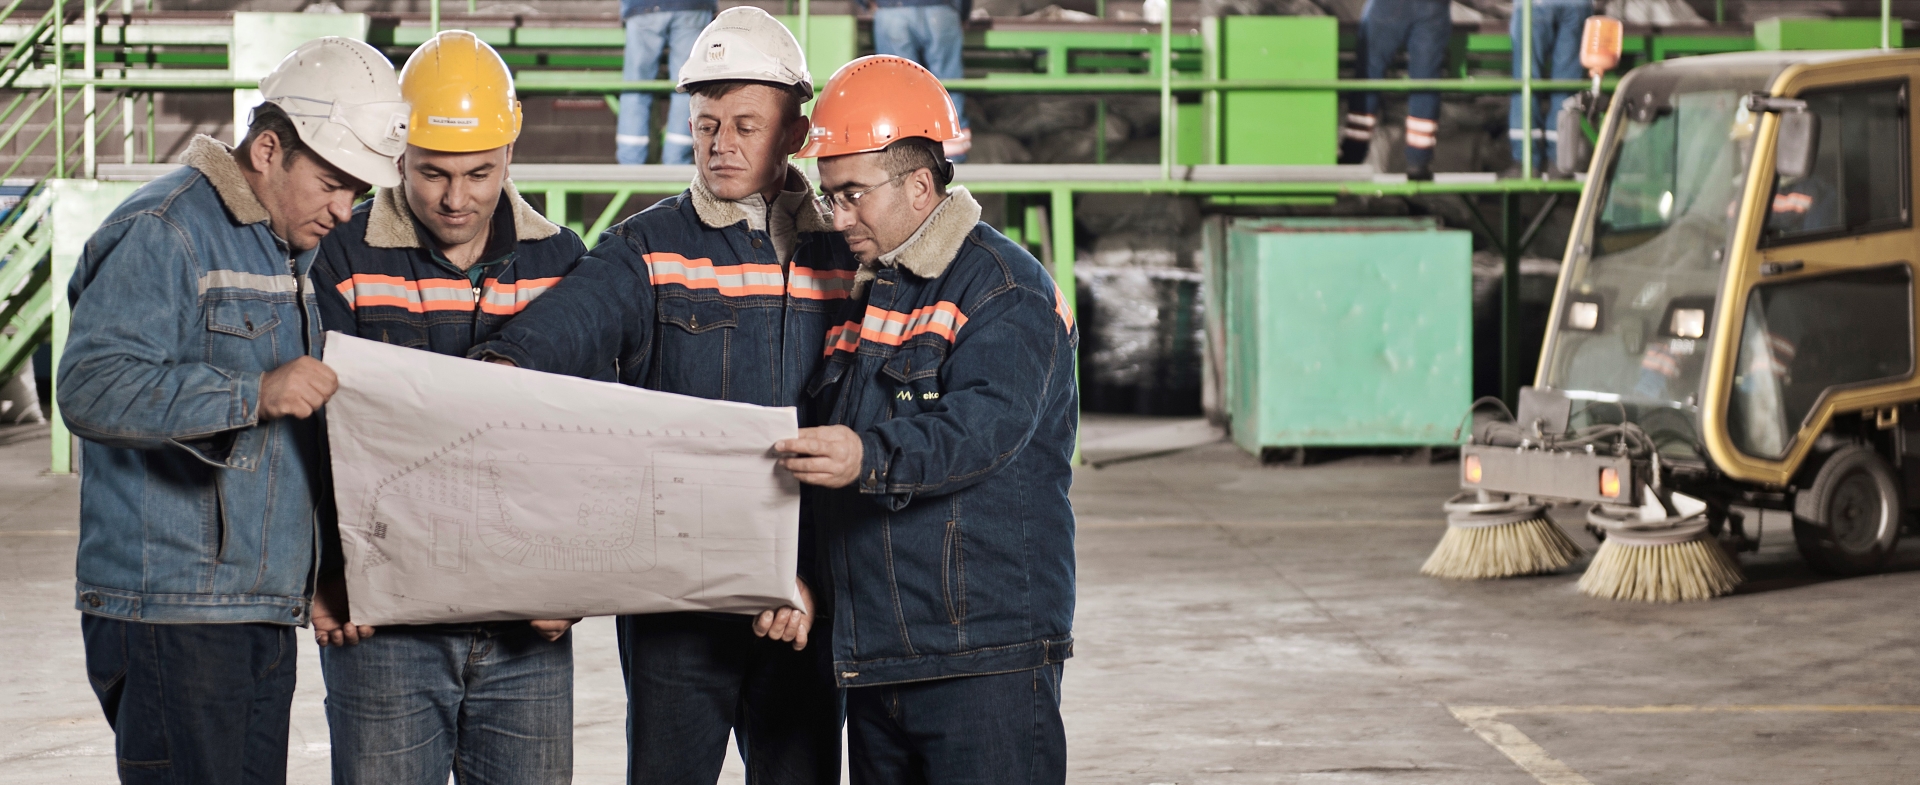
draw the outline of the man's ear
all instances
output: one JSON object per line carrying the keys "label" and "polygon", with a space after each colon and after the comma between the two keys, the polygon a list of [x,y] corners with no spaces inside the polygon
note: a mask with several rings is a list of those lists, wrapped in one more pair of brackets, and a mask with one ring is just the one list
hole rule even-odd
{"label": "man's ear", "polygon": [[264,173],[279,161],[284,152],[276,132],[269,130],[265,130],[256,135],[248,151],[248,160],[253,170]]}
{"label": "man's ear", "polygon": [[929,210],[937,199],[937,191],[931,171],[925,168],[917,169],[906,178],[905,183],[911,184],[910,203],[915,211]]}
{"label": "man's ear", "polygon": [[787,130],[788,136],[785,154],[789,156],[796,154],[805,146],[812,126],[809,117],[805,115],[798,115],[790,124]]}

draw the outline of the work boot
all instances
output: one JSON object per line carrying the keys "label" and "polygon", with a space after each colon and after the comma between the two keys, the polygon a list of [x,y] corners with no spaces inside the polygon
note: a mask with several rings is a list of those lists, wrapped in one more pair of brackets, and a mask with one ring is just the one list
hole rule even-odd
{"label": "work boot", "polygon": [[1365,163],[1370,153],[1371,142],[1366,140],[1348,139],[1343,139],[1341,143],[1338,163],[1345,165],[1357,165]]}

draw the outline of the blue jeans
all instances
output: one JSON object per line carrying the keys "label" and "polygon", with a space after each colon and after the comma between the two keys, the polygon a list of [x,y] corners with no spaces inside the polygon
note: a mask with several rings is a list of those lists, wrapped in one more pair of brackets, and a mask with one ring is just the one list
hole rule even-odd
{"label": "blue jeans", "polygon": [[291,705],[296,681],[296,629],[290,626],[259,623],[231,624],[147,624],[83,614],[81,621],[89,680],[115,734],[119,779],[130,785],[265,785],[285,782]]}
{"label": "blue jeans", "polygon": [[[1409,77],[1415,79],[1443,78],[1452,25],[1448,3],[1434,0],[1369,0],[1363,9],[1356,54],[1362,66],[1364,79],[1383,79],[1402,49],[1407,53]],[[1438,92],[1411,92],[1408,99],[1407,162],[1409,169],[1425,169],[1431,164],[1441,100]],[[1378,116],[1378,93],[1364,93],[1357,96],[1359,115]]]}
{"label": "blue jeans", "polygon": [[[900,56],[920,64],[940,79],[956,79],[964,77],[962,50],[964,39],[964,23],[955,7],[949,4],[899,7],[876,7],[873,14],[872,31],[876,54]],[[949,93],[962,129],[970,127],[964,111],[964,96]],[[955,161],[965,161],[962,156]]]}
{"label": "blue jeans", "polygon": [[847,694],[848,747],[851,785],[1052,785],[1066,782],[1066,740],[1060,713],[1062,664],[1056,663],[1027,671],[848,689]]}
{"label": "blue jeans", "polygon": [[832,785],[839,782],[841,701],[830,672],[831,647],[825,618],[815,625],[806,651],[753,636],[749,616],[697,613],[670,613],[619,617],[621,660],[628,684],[629,783],[653,785],[713,785],[720,775],[730,729],[745,763],[747,785]]}
{"label": "blue jeans", "polygon": [[[1580,64],[1580,43],[1585,21],[1593,12],[1592,4],[1585,2],[1549,2],[1535,4],[1532,9],[1534,78],[1579,79],[1586,75]],[[1550,95],[1536,92],[1533,125],[1535,165],[1538,172],[1555,160],[1557,137],[1554,117],[1569,93],[1557,92]],[[1523,99],[1516,92],[1510,102],[1509,135],[1514,161],[1523,160]],[[1523,9],[1516,4],[1511,24],[1513,75],[1517,79],[1523,75],[1521,24]]]}
{"label": "blue jeans", "polygon": [[[662,53],[666,54],[667,80],[676,80],[699,33],[712,21],[714,13],[704,11],[666,11],[638,14],[625,20],[626,39],[622,77],[628,81],[644,81],[656,78]],[[649,93],[622,93],[616,131],[617,161],[621,164],[646,164],[650,140],[650,112],[654,97]],[[691,164],[693,139],[690,133],[689,94],[676,92],[671,95],[667,117],[663,129],[664,141],[661,158],[662,164]]]}
{"label": "blue jeans", "polygon": [[485,624],[380,627],[373,637],[353,646],[322,648],[321,663],[327,689],[326,710],[331,738],[333,782],[338,785],[446,785],[451,771],[462,785],[521,783],[569,783],[572,775],[572,670],[571,635],[549,643],[523,621]]}

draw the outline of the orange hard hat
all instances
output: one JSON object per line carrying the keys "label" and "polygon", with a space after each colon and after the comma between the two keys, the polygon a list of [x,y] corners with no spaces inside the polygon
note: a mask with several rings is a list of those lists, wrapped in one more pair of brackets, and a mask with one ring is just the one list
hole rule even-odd
{"label": "orange hard hat", "polygon": [[812,114],[812,125],[806,146],[794,157],[821,158],[876,151],[900,139],[920,136],[940,144],[960,137],[959,123],[952,101],[938,79],[923,66],[901,57],[889,55],[874,55],[857,58],[836,71],[823,89]]}

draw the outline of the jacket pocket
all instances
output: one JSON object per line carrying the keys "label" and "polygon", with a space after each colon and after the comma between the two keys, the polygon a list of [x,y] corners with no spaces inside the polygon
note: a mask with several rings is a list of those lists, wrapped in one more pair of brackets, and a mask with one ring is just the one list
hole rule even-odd
{"label": "jacket pocket", "polygon": [[217,565],[223,563],[228,555],[229,539],[231,527],[229,505],[226,499],[226,484],[222,473],[216,472],[214,476],[213,495],[214,513],[212,517],[213,533],[211,545],[213,563]]}
{"label": "jacket pocket", "polygon": [[921,344],[903,347],[895,352],[882,366],[880,382],[893,401],[892,411],[894,416],[909,416],[939,406],[943,391],[941,387],[940,372],[946,353],[945,346]]}
{"label": "jacket pocket", "polygon": [[281,363],[275,345],[275,330],[281,326],[280,304],[264,298],[240,298],[213,299],[207,306],[207,362],[217,367],[235,371],[270,371]]}
{"label": "jacket pocket", "polygon": [[215,300],[208,309],[208,329],[213,332],[226,334],[250,340],[266,334],[279,325],[281,320],[274,303],[263,299],[241,298]]}
{"label": "jacket pocket", "polygon": [[965,620],[967,612],[966,577],[963,534],[958,520],[949,520],[946,525],[943,547],[943,562],[942,566],[943,590],[949,622],[957,625]]}
{"label": "jacket pocket", "polygon": [[698,334],[736,326],[739,319],[734,308],[724,302],[715,300],[698,300],[686,297],[664,296],[657,300],[658,319],[661,323],[674,325],[690,332]]}

